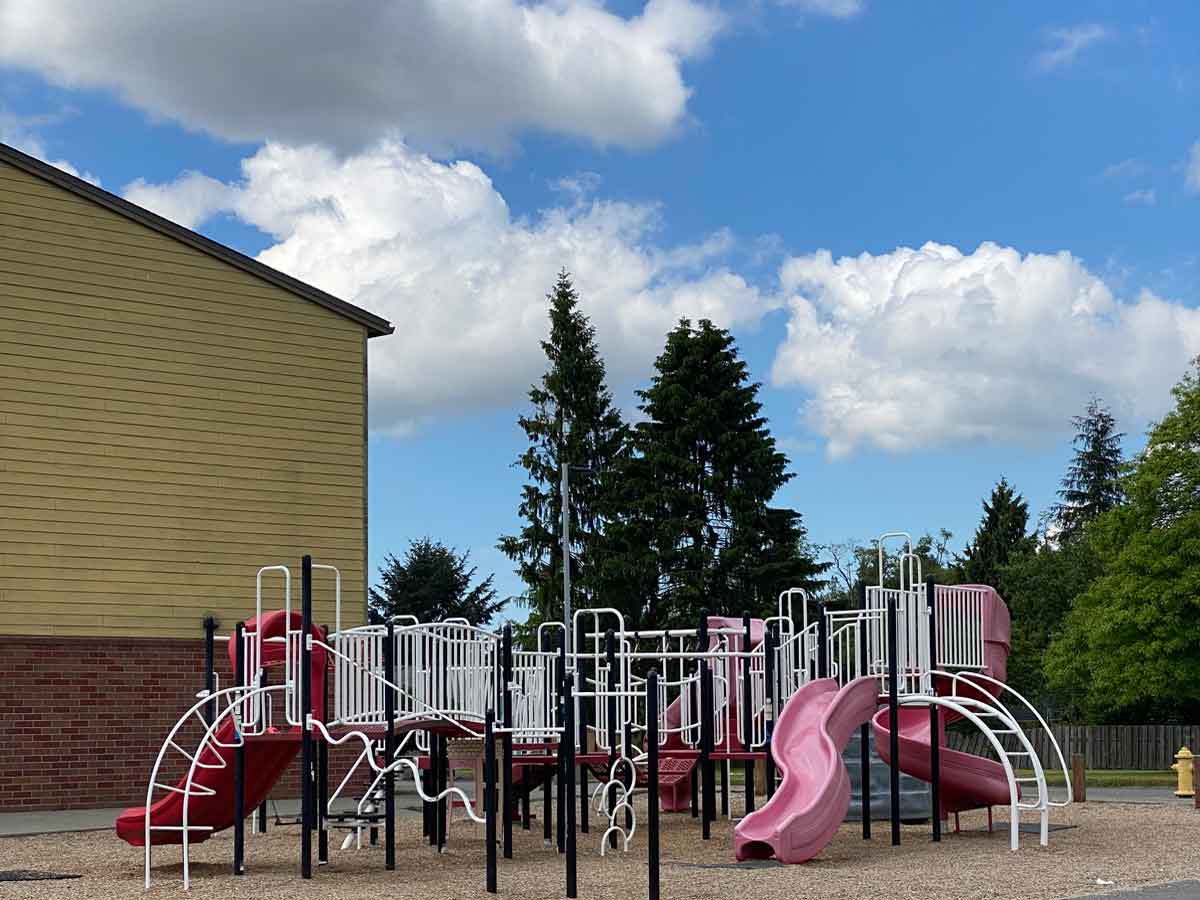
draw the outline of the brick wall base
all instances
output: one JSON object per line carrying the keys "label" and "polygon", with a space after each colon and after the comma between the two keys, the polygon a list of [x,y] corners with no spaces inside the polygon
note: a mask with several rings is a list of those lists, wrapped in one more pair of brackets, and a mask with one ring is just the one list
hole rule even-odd
{"label": "brick wall base", "polygon": [[[0,636],[0,801],[0,812],[143,805],[150,771],[167,732],[196,700],[195,694],[204,687],[204,640],[20,637]],[[362,749],[357,742],[330,749],[331,792]],[[298,797],[298,759],[276,786],[273,797]],[[221,687],[233,684],[225,643],[217,642],[215,656]],[[162,780],[173,783],[184,774],[183,759],[176,754]],[[198,723],[180,744],[193,749],[200,734]],[[360,792],[369,779],[364,772],[353,781]]]}

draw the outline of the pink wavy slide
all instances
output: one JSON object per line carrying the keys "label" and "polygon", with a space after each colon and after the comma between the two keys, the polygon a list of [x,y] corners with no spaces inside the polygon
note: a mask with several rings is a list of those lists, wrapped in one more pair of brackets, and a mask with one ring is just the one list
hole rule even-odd
{"label": "pink wavy slide", "polygon": [[[743,819],[735,829],[735,851],[737,860],[776,857],[784,863],[801,863],[813,858],[827,845],[844,819],[849,806],[851,788],[841,753],[856,727],[872,720],[879,756],[890,762],[888,710],[878,708],[878,678],[859,678],[840,690],[832,678],[810,682],[790,698],[780,715],[773,738],[772,754],[784,777],[781,786],[765,806]],[[944,748],[941,754],[941,813],[1009,803],[1009,788],[1000,762]],[[899,769],[924,781],[930,779],[930,745],[933,738],[928,706],[899,710]],[[984,674],[1004,682],[1010,645],[1010,615],[1001,597],[988,586],[966,585],[986,590],[983,611]],[[958,694],[986,700],[1000,689],[993,685],[964,690],[960,684]],[[952,684],[939,676],[935,687],[942,696],[952,694]],[[939,718],[943,726],[959,717],[949,711]]]}
{"label": "pink wavy slide", "polygon": [[871,719],[878,707],[878,678],[860,678],[839,689],[835,679],[818,679],[804,686],[789,699],[778,719],[772,742],[772,753],[783,777],[779,788],[763,807],[743,819],[735,828],[734,847],[737,860],[777,857],[783,863],[800,863],[813,858],[828,844],[846,816],[851,798],[851,785],[841,754],[855,729]]}

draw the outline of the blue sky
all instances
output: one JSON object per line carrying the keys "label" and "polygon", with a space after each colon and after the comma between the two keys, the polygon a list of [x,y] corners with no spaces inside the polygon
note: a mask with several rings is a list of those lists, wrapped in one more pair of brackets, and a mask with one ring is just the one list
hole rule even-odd
{"label": "blue sky", "polygon": [[0,137],[396,321],[399,333],[372,346],[371,553],[373,564],[425,533],[470,551],[506,594],[520,588],[494,540],[516,526],[523,388],[541,369],[542,298],[559,266],[573,271],[610,363],[613,391],[626,409],[677,315],[710,316],[734,330],[796,477],[778,498],[800,510],[816,542],[949,527],[959,548],[978,520],[980,499],[1003,474],[1040,510],[1051,501],[1069,453],[1069,420],[1094,393],[1113,403],[1132,451],[1200,344],[1200,61],[1200,13],[1191,3],[903,4],[849,0],[550,2],[414,3],[368,7],[355,22],[322,22],[325,11],[264,2],[249,14],[231,2],[163,16],[132,4],[117,28],[85,4],[0,0]]}

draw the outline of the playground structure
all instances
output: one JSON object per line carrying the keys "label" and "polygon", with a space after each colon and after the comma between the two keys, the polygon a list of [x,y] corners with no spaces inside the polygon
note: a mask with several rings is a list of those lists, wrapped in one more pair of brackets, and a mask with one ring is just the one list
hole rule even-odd
{"label": "playground structure", "polygon": [[[880,757],[891,766],[891,839],[899,844],[899,772],[931,782],[933,837],[939,841],[943,816],[970,809],[1008,806],[1011,849],[1018,849],[1021,812],[1038,815],[1041,844],[1047,844],[1050,809],[1071,801],[1050,799],[1043,766],[1011,708],[1045,725],[1035,708],[1004,684],[1009,637],[1008,611],[993,588],[939,585],[924,580],[907,535],[889,533],[880,539],[878,584],[860,587],[857,610],[827,610],[796,588],[780,595],[775,615],[763,620],[703,616],[695,628],[634,631],[614,609],[577,609],[570,624],[543,623],[534,648],[515,647],[509,626],[496,634],[457,620],[422,624],[409,616],[381,625],[341,628],[340,576],[335,568],[302,561],[300,611],[292,607],[292,572],[285,566],[267,566],[258,572],[256,616],[236,627],[227,645],[235,683],[219,690],[213,673],[211,628],[206,688],[165,737],[151,773],[144,806],[126,811],[116,820],[119,837],[144,848],[145,886],[150,887],[154,845],[181,844],[184,888],[190,886],[189,847],[225,828],[234,828],[233,872],[244,872],[245,820],[299,754],[301,758],[300,870],[311,878],[314,835],[319,863],[328,863],[330,828],[347,830],[346,848],[382,828],[386,868],[395,868],[395,780],[409,775],[423,803],[425,833],[439,850],[445,844],[453,800],[486,832],[488,891],[496,892],[497,851],[511,858],[514,821],[529,829],[532,793],[542,788],[544,837],[566,857],[566,896],[576,897],[577,833],[591,834],[590,815],[598,816],[598,850],[629,849],[639,829],[632,798],[638,791],[661,801],[647,803],[650,897],[658,898],[658,812],[692,810],[706,840],[717,814],[717,765],[723,814],[730,815],[729,769],[744,764],[744,814],[734,831],[734,855],[802,863],[820,853],[844,820],[851,796],[843,750],[854,729],[861,730],[863,810],[870,810],[868,734],[873,731]],[[944,748],[946,724],[965,719],[988,739],[995,760]],[[313,570],[335,575],[335,623],[329,633],[312,622]],[[350,773],[330,793],[327,748],[348,743],[362,748]],[[349,817],[333,817],[331,807],[363,769],[371,778]],[[897,587],[884,586],[883,542],[905,538]],[[473,797],[453,783],[451,760],[482,759]],[[282,579],[282,609],[263,612],[266,579]],[[765,760],[767,802],[756,810],[754,763]],[[170,758],[182,758],[188,772],[177,785],[160,779]],[[182,742],[194,725],[202,732],[196,744]],[[1061,750],[1054,744],[1055,765],[1067,771]],[[870,837],[871,815],[863,814],[863,837]]]}

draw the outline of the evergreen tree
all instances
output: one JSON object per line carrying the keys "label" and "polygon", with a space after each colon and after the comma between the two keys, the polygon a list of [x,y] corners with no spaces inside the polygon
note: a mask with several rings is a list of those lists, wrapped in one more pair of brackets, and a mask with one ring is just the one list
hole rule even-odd
{"label": "evergreen tree", "polygon": [[767,611],[783,588],[813,586],[826,566],[814,562],[798,512],[770,506],[774,494],[790,479],[786,457],[777,450],[756,396],[760,385],[751,382],[730,334],[704,319],[695,327],[685,319],[669,335],[650,386],[638,394],[645,420],[637,424],[633,437],[634,453],[610,478],[614,520],[608,530],[604,569],[607,604],[621,608],[632,621],[641,625],[694,621],[702,609],[717,615]]}
{"label": "evergreen tree", "polygon": [[604,526],[600,515],[602,476],[622,452],[626,431],[605,384],[605,366],[597,348],[594,328],[579,307],[579,298],[566,271],[560,273],[549,299],[550,335],[541,345],[548,361],[547,373],[528,391],[533,412],[518,419],[530,445],[517,461],[527,474],[518,513],[524,522],[518,534],[501,537],[497,546],[513,561],[526,589],[519,599],[531,609],[531,622],[562,618],[563,549],[561,543],[561,465],[565,462],[571,467],[569,483],[572,593],[575,607],[590,605],[595,591],[597,546]]}
{"label": "evergreen tree", "polygon": [[1092,398],[1084,414],[1071,419],[1076,431],[1074,439],[1074,456],[1058,492],[1061,502],[1054,507],[1052,515],[1059,529],[1058,540],[1064,542],[1076,539],[1087,524],[1122,502],[1121,479],[1122,462],[1121,439],[1124,435],[1117,431],[1115,420],[1109,409],[1098,398]]}
{"label": "evergreen tree", "polygon": [[1000,589],[1000,569],[1020,555],[1034,549],[1034,539],[1026,534],[1028,519],[1028,507],[1026,501],[1002,478],[992,491],[990,498],[983,503],[983,517],[972,542],[965,550],[960,561],[966,583],[985,584]]}
{"label": "evergreen tree", "polygon": [[1102,572],[1074,602],[1061,633],[1048,652],[1047,674],[1052,687],[1075,700],[1075,712],[1092,718],[1149,720],[1182,719],[1192,722],[1200,712],[1200,359],[1173,390],[1176,407],[1151,429],[1145,450],[1137,457],[1122,486],[1128,501],[1100,515],[1087,530],[1087,540],[1099,559]]}
{"label": "evergreen tree", "polygon": [[458,554],[456,550],[427,537],[411,541],[403,561],[390,554],[380,572],[380,584],[369,591],[369,608],[372,621],[381,623],[396,615],[412,615],[422,622],[434,622],[449,618],[463,618],[478,626],[486,626],[504,604],[496,599],[492,575],[473,585],[477,569],[469,564],[469,551]]}

